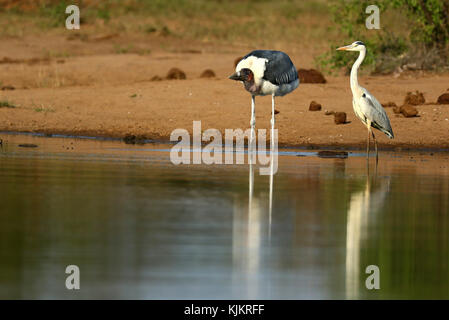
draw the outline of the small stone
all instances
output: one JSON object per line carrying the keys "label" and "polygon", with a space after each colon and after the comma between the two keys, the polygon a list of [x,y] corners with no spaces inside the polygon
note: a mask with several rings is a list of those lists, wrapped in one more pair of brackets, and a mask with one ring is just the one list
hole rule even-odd
{"label": "small stone", "polygon": [[405,105],[400,107],[400,110],[403,116],[404,115],[406,117],[413,117],[417,116],[418,112],[418,109],[417,111],[416,107],[409,105]]}
{"label": "small stone", "polygon": [[425,99],[423,94],[422,92],[416,91],[415,93],[409,92],[407,94],[404,101],[404,105],[409,105],[413,106],[417,105],[421,105],[425,103]]}
{"label": "small stone", "polygon": [[123,139],[123,140],[125,143],[126,144],[145,144],[145,143],[147,139],[145,136],[141,135],[135,136],[137,135],[127,134]]}
{"label": "small stone", "polygon": [[444,93],[438,97],[437,103],[440,104],[449,104],[449,93]]}
{"label": "small stone", "polygon": [[167,74],[166,78],[170,80],[176,79],[181,80],[182,80],[186,79],[186,75],[185,72],[184,72],[178,68],[171,68]]}
{"label": "small stone", "polygon": [[18,145],[19,147],[30,148],[35,148],[39,146],[35,144],[25,143],[24,144],[20,144]]}
{"label": "small stone", "polygon": [[325,150],[323,151],[319,151],[318,153],[318,157],[323,158],[344,158],[342,159],[348,158],[348,152],[344,151],[329,151]]}
{"label": "small stone", "polygon": [[152,77],[151,80],[152,81],[162,81],[163,80],[160,76],[156,75]]}
{"label": "small stone", "polygon": [[126,144],[135,144],[136,136],[134,135],[126,135],[123,139]]}
{"label": "small stone", "polygon": [[309,69],[309,70],[301,68],[297,70],[300,83],[325,83],[327,82],[322,73],[317,70],[313,69]]}
{"label": "small stone", "polygon": [[344,112],[335,112],[334,116],[334,120],[335,124],[345,124],[346,122],[346,113]]}
{"label": "small stone", "polygon": [[214,71],[210,69],[205,69],[207,70],[204,70],[200,76],[200,78],[212,78],[216,77],[215,73]]}
{"label": "small stone", "polygon": [[309,109],[309,111],[320,111],[322,107],[321,104],[317,103],[316,101],[312,101],[310,104]]}

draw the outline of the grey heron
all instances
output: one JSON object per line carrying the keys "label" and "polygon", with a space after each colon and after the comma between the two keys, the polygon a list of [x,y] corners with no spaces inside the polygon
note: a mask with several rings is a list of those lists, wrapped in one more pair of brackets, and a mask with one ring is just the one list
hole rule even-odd
{"label": "grey heron", "polygon": [[356,115],[365,125],[368,129],[367,150],[367,160],[369,156],[370,133],[372,135],[375,143],[376,159],[376,164],[378,160],[378,155],[377,142],[374,133],[371,129],[371,127],[375,128],[386,134],[392,140],[394,136],[389,119],[384,109],[377,99],[364,88],[359,85],[357,77],[358,68],[359,68],[365,57],[366,53],[366,47],[364,43],[360,41],[357,41],[349,45],[337,48],[337,50],[354,51],[360,52],[358,58],[352,67],[350,77],[350,85],[353,96],[353,108]]}
{"label": "grey heron", "polygon": [[281,51],[263,50],[255,50],[243,57],[236,66],[235,73],[229,77],[230,79],[243,82],[245,89],[252,95],[251,122],[251,143],[253,140],[255,131],[255,96],[271,95],[272,99],[272,111],[271,128],[272,132],[271,136],[273,141],[275,121],[275,96],[283,96],[291,92],[298,87],[299,83],[297,70],[288,55]]}

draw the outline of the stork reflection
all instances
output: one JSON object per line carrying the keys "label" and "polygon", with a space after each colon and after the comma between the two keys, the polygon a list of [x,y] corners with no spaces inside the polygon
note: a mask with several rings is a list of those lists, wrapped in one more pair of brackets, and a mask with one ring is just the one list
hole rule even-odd
{"label": "stork reflection", "polygon": [[[262,280],[263,269],[262,252],[265,246],[270,245],[271,239],[272,210],[273,204],[273,178],[274,172],[273,161],[274,153],[270,151],[271,164],[270,164],[269,187],[268,200],[267,202],[266,192],[255,193],[254,183],[255,157],[252,150],[249,148],[248,157],[249,168],[248,197],[248,211],[242,210],[242,206],[237,205],[234,209],[233,226],[233,280],[238,291],[233,293],[236,298],[254,299],[269,296],[269,287],[270,283],[269,279]],[[261,180],[265,177],[261,175]]]}
{"label": "stork reflection", "polygon": [[366,178],[364,189],[352,194],[347,215],[346,244],[346,260],[345,269],[346,299],[355,299],[360,298],[360,287],[361,271],[364,275],[366,265],[361,265],[360,258],[360,254],[363,243],[368,237],[369,225],[375,223],[376,219],[376,214],[383,205],[390,186],[390,177],[378,181],[377,176],[377,170],[371,179],[368,174]]}

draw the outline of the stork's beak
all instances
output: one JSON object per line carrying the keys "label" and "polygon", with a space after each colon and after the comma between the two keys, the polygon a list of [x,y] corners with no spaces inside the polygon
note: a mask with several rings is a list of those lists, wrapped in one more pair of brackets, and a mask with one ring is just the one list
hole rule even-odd
{"label": "stork's beak", "polygon": [[242,76],[241,78],[240,72],[237,72],[235,73],[230,76],[229,75],[229,79],[238,81],[242,81]]}
{"label": "stork's beak", "polygon": [[347,50],[353,47],[351,46],[353,45],[348,45],[346,46],[340,47],[336,49],[336,50],[340,51]]}

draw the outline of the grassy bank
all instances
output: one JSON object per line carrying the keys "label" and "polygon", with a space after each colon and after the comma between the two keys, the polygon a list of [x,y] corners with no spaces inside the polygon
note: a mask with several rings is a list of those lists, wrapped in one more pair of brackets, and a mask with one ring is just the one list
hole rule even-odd
{"label": "grassy bank", "polygon": [[[219,44],[221,49],[226,50],[225,46],[273,48],[290,51],[312,51],[317,68],[331,72],[338,72],[351,66],[355,57],[335,52],[335,47],[361,39],[367,44],[368,50],[364,71],[387,74],[407,70],[447,71],[449,53],[445,54],[447,47],[441,46],[442,41],[426,42],[420,41],[421,36],[426,36],[439,20],[422,21],[425,13],[414,12],[414,7],[405,0],[396,1],[394,5],[387,4],[387,0],[380,0],[376,2],[380,7],[380,30],[368,30],[365,26],[366,6],[372,2],[365,0],[328,0],[178,0],[81,0],[77,1],[33,0],[0,0],[0,37],[20,38],[40,34],[66,34],[65,23],[66,16],[65,9],[69,4],[77,4],[81,11],[81,30],[77,32],[77,39],[84,40],[119,35],[128,40],[115,44],[110,53],[148,53],[148,48],[143,48],[135,43],[145,43],[147,37],[162,39],[160,46],[180,47],[189,42]],[[437,6],[447,0],[435,0],[432,7],[436,15],[441,14]]]}
{"label": "grassy bank", "polygon": [[[105,31],[127,33],[152,34],[204,41],[217,41],[235,44],[243,43],[251,45],[255,43],[259,45],[281,42],[324,42],[332,36],[332,28],[330,24],[330,14],[325,0],[303,1],[297,0],[262,1],[250,0],[245,1],[199,0],[139,0],[128,1],[106,0],[104,1],[70,1],[79,5],[81,12],[82,25],[88,29],[93,29],[97,32]],[[69,1],[21,1],[3,1],[0,14],[0,27],[2,36],[22,36],[29,33],[63,29],[66,17],[65,8]]]}

